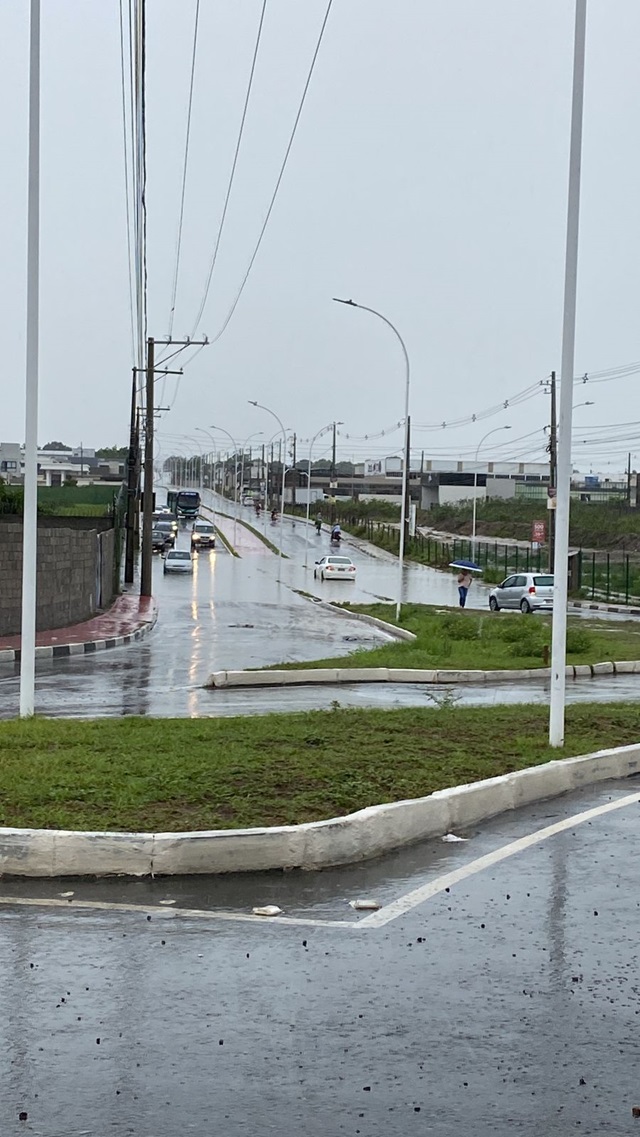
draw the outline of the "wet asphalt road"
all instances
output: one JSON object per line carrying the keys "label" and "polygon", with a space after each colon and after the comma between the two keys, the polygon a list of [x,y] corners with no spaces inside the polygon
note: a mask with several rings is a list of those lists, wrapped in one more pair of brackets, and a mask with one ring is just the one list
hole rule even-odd
{"label": "wet asphalt road", "polygon": [[[311,594],[320,599],[365,602],[396,597],[398,578],[397,560],[365,543],[346,539],[343,551],[358,563],[357,582],[322,582],[313,578],[314,561],[329,550],[328,534],[317,535],[313,526],[306,542],[304,523],[286,518],[283,523],[283,550],[288,556],[280,560],[233,519],[219,519],[226,533],[242,550],[241,558],[232,557],[222,545],[196,555],[194,577],[163,575],[161,558],[154,558],[153,589],[160,608],[156,629],[140,643],[98,654],[37,662],[36,711],[42,715],[74,717],[115,716],[133,714],[167,716],[225,715],[322,708],[336,702],[352,706],[418,706],[453,697],[459,705],[505,702],[545,702],[549,691],[544,682],[498,686],[462,686],[447,695],[445,689],[383,685],[263,691],[210,691],[201,687],[212,671],[334,656],[382,642],[384,634],[310,602],[301,593]],[[455,577],[420,565],[404,566],[404,599],[454,606],[458,598]],[[638,699],[640,692],[637,676],[584,680],[567,685],[567,701]],[[17,715],[19,700],[19,671],[15,665],[0,664],[0,719]],[[240,508],[237,512],[279,546],[280,528],[264,516],[257,522],[253,510]],[[485,608],[489,588],[480,581],[473,581],[469,605]],[[181,531],[178,544],[188,548],[188,533]],[[227,511],[233,508],[230,502],[215,502]]]}
{"label": "wet asphalt road", "polygon": [[[221,879],[1,884],[5,894],[40,901],[53,896],[62,907],[24,907],[3,901],[0,923],[0,1109],[4,1133],[68,1137],[208,1135],[280,1134],[459,1137],[463,1134],[528,1137],[633,1133],[632,1107],[640,1104],[638,1077],[638,785],[630,780],[583,792],[490,822],[468,833],[464,844],[430,842],[374,863],[318,874],[291,873]],[[560,820],[633,794],[624,807],[571,827],[445,889],[443,873],[472,869],[474,859]],[[347,901],[364,895],[377,897],[385,924],[371,928]],[[238,921],[253,905],[272,901],[285,909],[280,922]],[[429,899],[406,894],[429,883],[437,890]],[[130,911],[109,910],[110,901],[129,901]],[[99,907],[73,911],[77,898]],[[406,910],[392,915],[401,896]],[[73,887],[71,901],[58,895]]]}

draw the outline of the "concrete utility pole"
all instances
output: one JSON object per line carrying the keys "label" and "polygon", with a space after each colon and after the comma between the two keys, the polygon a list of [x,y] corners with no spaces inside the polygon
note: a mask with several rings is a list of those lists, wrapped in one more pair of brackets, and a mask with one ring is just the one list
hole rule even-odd
{"label": "concrete utility pole", "polygon": [[296,469],[297,449],[297,437],[294,431],[292,441],[292,462],[294,477],[292,481],[291,494],[291,503],[295,508],[296,498],[296,487],[297,473]]}
{"label": "concrete utility pole", "polygon": [[20,717],[32,717],[35,709],[35,660],[37,599],[36,590],[37,568],[37,480],[38,472],[37,449],[39,375],[39,258],[40,236],[40,0],[30,0],[29,60],[29,128],[27,223],[27,283],[26,362],[25,449],[24,481],[20,688]]}
{"label": "concrete utility pole", "polygon": [[572,462],[573,385],[575,370],[575,345],[582,140],[587,6],[586,0],[576,0],[575,10],[574,57],[573,71],[565,270],[557,475],[557,508],[555,524],[554,583],[551,666],[549,740],[551,746],[559,747],[564,744],[565,718],[567,602],[568,596],[568,560],[570,497]]}
{"label": "concrete utility pole", "polygon": [[130,420],[130,431],[129,452],[127,464],[127,509],[125,559],[125,583],[131,584],[134,579],[134,563],[136,523],[138,454],[137,419],[136,392],[136,370],[132,369],[132,386]]}
{"label": "concrete utility pole", "polygon": [[404,480],[404,488],[405,492],[404,497],[404,531],[405,546],[408,540],[410,532],[410,504],[411,500],[410,493],[410,416],[407,416],[404,453],[404,462],[406,465],[406,476]]}
{"label": "concrete utility pole", "polygon": [[144,490],[143,499],[143,520],[141,560],[141,596],[152,596],[152,524],[153,502],[153,475],[154,401],[155,341],[151,336],[147,342],[146,391],[145,426]]}
{"label": "concrete utility pole", "polygon": [[[557,414],[556,391],[556,372],[552,370],[550,387],[551,405],[550,438],[549,443],[550,487],[554,492],[553,499],[555,505],[555,494],[557,490]],[[555,549],[555,521],[556,511],[553,507],[549,511],[549,538],[548,542],[549,554],[549,571],[553,572]]]}

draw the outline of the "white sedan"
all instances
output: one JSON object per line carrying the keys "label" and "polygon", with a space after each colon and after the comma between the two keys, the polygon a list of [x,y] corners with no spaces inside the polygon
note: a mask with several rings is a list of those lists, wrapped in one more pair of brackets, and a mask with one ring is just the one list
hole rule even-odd
{"label": "white sedan", "polygon": [[314,578],[319,578],[323,581],[329,579],[336,579],[355,580],[356,570],[355,564],[347,557],[341,556],[327,555],[316,562],[316,566],[314,570]]}
{"label": "white sedan", "polygon": [[193,573],[193,559],[191,553],[185,550],[170,549],[165,555],[163,573]]}

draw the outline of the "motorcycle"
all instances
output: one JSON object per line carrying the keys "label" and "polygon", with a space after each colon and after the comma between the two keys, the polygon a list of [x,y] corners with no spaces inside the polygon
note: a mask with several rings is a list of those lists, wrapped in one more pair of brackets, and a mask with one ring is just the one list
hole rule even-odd
{"label": "motorcycle", "polygon": [[331,545],[339,546],[341,539],[341,533],[337,531],[333,531],[331,534],[330,541]]}

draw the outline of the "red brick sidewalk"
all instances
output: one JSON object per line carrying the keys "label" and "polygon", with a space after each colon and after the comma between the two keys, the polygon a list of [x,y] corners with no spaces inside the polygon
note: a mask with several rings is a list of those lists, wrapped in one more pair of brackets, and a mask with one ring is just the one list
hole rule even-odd
{"label": "red brick sidewalk", "polygon": [[[143,597],[136,593],[123,593],[107,611],[81,623],[61,628],[38,632],[36,638],[36,657],[58,657],[86,653],[122,645],[141,638],[154,627],[157,617],[157,607],[153,598]],[[0,661],[5,662],[19,659],[21,639],[19,635],[0,637]]]}

